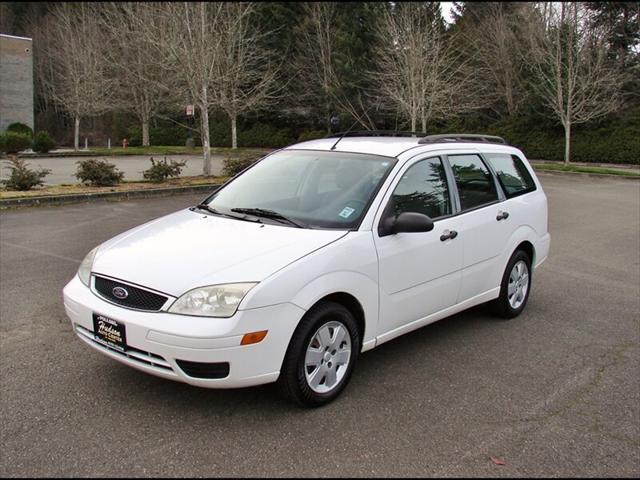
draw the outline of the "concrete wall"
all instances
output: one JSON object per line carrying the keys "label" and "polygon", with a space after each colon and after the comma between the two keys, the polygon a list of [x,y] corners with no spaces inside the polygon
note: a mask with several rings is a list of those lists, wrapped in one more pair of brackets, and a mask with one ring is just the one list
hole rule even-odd
{"label": "concrete wall", "polygon": [[0,131],[5,131],[8,125],[15,122],[21,122],[34,128],[33,81],[32,39],[0,34]]}

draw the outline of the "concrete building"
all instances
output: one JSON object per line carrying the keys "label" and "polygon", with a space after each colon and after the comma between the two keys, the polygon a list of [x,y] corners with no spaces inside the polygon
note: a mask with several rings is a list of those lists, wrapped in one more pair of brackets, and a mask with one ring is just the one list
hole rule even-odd
{"label": "concrete building", "polygon": [[34,128],[33,68],[32,45],[32,39],[0,34],[0,131],[5,131],[8,125],[15,122],[20,122]]}

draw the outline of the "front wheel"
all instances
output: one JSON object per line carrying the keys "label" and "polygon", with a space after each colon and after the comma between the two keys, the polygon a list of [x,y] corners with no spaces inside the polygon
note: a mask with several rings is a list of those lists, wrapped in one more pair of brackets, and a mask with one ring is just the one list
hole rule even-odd
{"label": "front wheel", "polygon": [[503,275],[501,286],[500,296],[495,300],[491,304],[493,311],[499,316],[506,319],[510,319],[519,315],[525,307],[527,302],[531,286],[531,261],[527,253],[521,250],[517,250],[510,259]]}
{"label": "front wheel", "polygon": [[330,402],[340,394],[348,382],[360,351],[360,338],[357,324],[350,311],[341,305],[331,302],[322,302],[310,309],[304,317],[295,332],[289,345],[278,382],[280,389],[284,396],[304,406],[317,407]]}

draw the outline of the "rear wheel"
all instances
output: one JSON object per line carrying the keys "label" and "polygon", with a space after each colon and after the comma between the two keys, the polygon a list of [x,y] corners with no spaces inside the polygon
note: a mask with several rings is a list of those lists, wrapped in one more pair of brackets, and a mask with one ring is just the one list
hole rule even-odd
{"label": "rear wheel", "polygon": [[340,394],[348,382],[360,351],[360,339],[357,324],[351,313],[342,305],[331,302],[321,302],[308,311],[293,335],[286,354],[278,382],[281,394],[303,406],[317,407],[330,402]]}
{"label": "rear wheel", "polygon": [[503,275],[501,286],[500,296],[491,303],[492,310],[499,316],[506,319],[510,319],[519,315],[525,307],[527,302],[531,286],[531,261],[527,253],[521,250],[517,250],[510,259]]}

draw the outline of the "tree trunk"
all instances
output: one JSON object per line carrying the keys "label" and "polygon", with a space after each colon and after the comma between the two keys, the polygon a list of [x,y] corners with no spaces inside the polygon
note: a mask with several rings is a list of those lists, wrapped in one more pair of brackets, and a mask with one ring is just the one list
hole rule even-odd
{"label": "tree trunk", "polygon": [[411,130],[412,132],[416,131],[417,119],[417,115],[416,113],[412,113],[411,118]]}
{"label": "tree trunk", "polygon": [[515,101],[513,92],[513,88],[510,76],[507,75],[505,86],[505,90],[508,116],[511,117],[515,114]]}
{"label": "tree trunk", "polygon": [[149,121],[150,120],[146,119],[142,121],[142,146],[144,147],[148,147],[150,146],[149,125]]}
{"label": "tree trunk", "polygon": [[327,99],[328,98],[328,94],[326,92],[326,86],[325,89],[325,97],[326,95],[324,108],[325,110],[325,117],[327,129],[327,133],[330,135],[332,133],[331,114],[329,102]]}
{"label": "tree trunk", "polygon": [[233,114],[230,116],[231,120],[231,125],[232,145],[232,149],[237,149],[238,145],[237,144],[237,114]]}
{"label": "tree trunk", "polygon": [[565,133],[565,150],[564,161],[565,165],[569,165],[570,161],[570,152],[571,130],[571,124],[572,123],[568,122],[564,125]]}
{"label": "tree trunk", "polygon": [[74,150],[79,150],[79,136],[80,120],[79,116],[75,116],[74,140]]}
{"label": "tree trunk", "polygon": [[426,114],[423,110],[422,115],[422,119],[421,117],[422,123],[422,132],[426,134],[426,125],[427,123]]}
{"label": "tree trunk", "polygon": [[203,154],[203,174],[208,177],[211,173],[210,143],[209,130],[209,124],[208,109],[206,105],[200,105],[201,115],[201,131]]}

